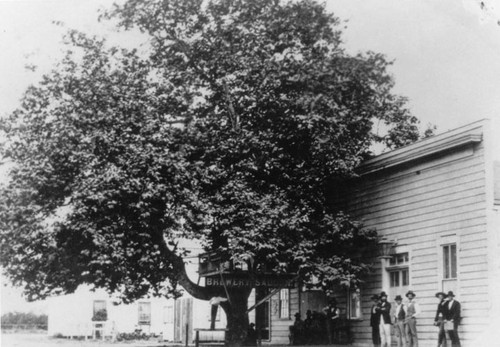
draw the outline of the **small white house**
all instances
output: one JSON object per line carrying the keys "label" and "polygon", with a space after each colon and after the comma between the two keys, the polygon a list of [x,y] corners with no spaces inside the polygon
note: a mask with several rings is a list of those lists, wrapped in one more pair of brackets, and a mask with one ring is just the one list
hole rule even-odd
{"label": "small white house", "polygon": [[[122,333],[130,334],[139,329],[141,333],[158,335],[165,341],[185,343],[187,337],[189,344],[194,341],[196,329],[206,329],[210,328],[211,312],[211,306],[209,302],[194,299],[186,293],[182,297],[175,300],[155,297],[141,299],[129,304],[117,304],[118,301],[103,290],[91,291],[89,286],[80,286],[75,293],[48,299],[48,336],[81,337],[100,339],[100,338],[115,338]],[[223,310],[219,308],[214,327],[221,330],[226,327],[226,319]],[[188,264],[187,268],[190,277],[196,277],[197,264]]]}
{"label": "small white house", "polygon": [[99,290],[92,292],[88,287],[82,286],[75,293],[49,299],[48,321],[48,335],[53,336],[61,335],[68,337],[91,337],[115,336],[120,333],[131,333],[139,328],[143,333],[169,336],[169,331],[173,331],[173,302],[158,298],[149,298],[130,304],[117,304],[105,291]]}
{"label": "small white house", "polygon": [[[184,343],[187,335],[189,343],[193,341],[195,334],[194,329],[208,329],[210,325],[211,305],[206,301],[195,300],[187,295],[176,300],[159,298],[145,298],[130,304],[116,304],[115,300],[102,290],[90,291],[88,287],[82,286],[75,293],[49,299],[48,306],[48,335],[53,336],[99,338],[115,338],[121,333],[132,333],[138,329],[143,333],[161,336],[164,341],[180,342]],[[226,328],[226,320],[223,311],[219,309],[216,320],[216,329]]]}

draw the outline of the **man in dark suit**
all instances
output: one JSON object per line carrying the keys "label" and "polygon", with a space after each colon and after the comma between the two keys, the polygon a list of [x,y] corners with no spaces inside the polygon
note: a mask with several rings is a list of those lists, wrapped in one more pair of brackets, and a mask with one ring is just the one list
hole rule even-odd
{"label": "man in dark suit", "polygon": [[453,330],[448,330],[448,333],[452,342],[452,347],[460,347],[460,341],[458,333],[458,326],[460,322],[461,318],[461,306],[459,302],[454,299],[455,295],[452,291],[449,291],[447,295],[448,299],[447,309],[445,313],[445,320],[453,323]]}
{"label": "man in dark suit", "polygon": [[381,341],[380,340],[380,329],[379,331],[380,316],[376,310],[377,307],[379,302],[379,297],[376,295],[372,295],[371,299],[373,303],[372,307],[371,305],[370,325],[372,328],[372,337],[373,345],[375,346],[379,346]]}
{"label": "man in dark suit", "polygon": [[379,297],[380,297],[380,301],[377,306],[376,311],[379,316],[379,323],[381,342],[382,347],[391,347],[391,327],[392,323],[391,316],[391,304],[387,300],[387,294],[384,292],[382,292]]}
{"label": "man in dark suit", "polygon": [[439,299],[439,304],[438,302],[434,323],[439,329],[438,336],[438,347],[447,347],[446,337],[446,333],[444,329],[444,322],[446,314],[448,301],[446,293],[442,292],[438,292],[435,296]]}
{"label": "man in dark suit", "polygon": [[337,306],[337,302],[335,298],[331,298],[328,305],[323,310],[326,315],[326,327],[329,344],[333,344],[334,342],[338,341],[339,334],[338,327],[339,326],[340,310]]}

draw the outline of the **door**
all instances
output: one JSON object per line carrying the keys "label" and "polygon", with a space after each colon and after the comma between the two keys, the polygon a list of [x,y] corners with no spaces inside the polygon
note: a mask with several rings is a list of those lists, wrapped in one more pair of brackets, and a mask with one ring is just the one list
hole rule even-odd
{"label": "door", "polygon": [[175,301],[175,311],[174,318],[175,316],[174,327],[174,338],[176,342],[181,342],[185,344],[187,338],[187,342],[190,343],[193,341],[192,337],[193,325],[192,306],[193,298],[180,298]]}
{"label": "door", "polygon": [[[270,304],[269,300],[267,300],[255,308],[255,321],[257,333],[258,337],[260,329],[260,338],[263,340],[269,340],[270,336]],[[269,290],[266,288],[256,288],[256,302],[258,302],[262,299],[269,294]]]}

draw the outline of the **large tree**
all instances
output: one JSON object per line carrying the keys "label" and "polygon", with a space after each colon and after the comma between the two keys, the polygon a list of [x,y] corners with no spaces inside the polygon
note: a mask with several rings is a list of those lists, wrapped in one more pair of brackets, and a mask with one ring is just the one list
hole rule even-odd
{"label": "large tree", "polygon": [[[80,284],[89,283],[120,294],[125,302],[150,294],[179,295],[177,283],[199,300],[229,294],[229,300],[221,304],[228,318],[227,344],[238,345],[244,339],[248,322],[246,311],[250,289],[207,288],[193,283],[186,273],[184,258],[189,252],[178,240],[194,240],[225,259],[252,259],[253,272],[266,267],[267,271],[297,273],[304,282],[314,281],[326,288],[340,284],[355,284],[368,266],[366,259],[358,256],[360,247],[373,245],[377,235],[351,220],[335,203],[360,162],[369,155],[372,144],[379,142],[391,149],[413,141],[418,137],[417,121],[405,107],[405,99],[392,94],[393,81],[386,69],[390,64],[382,54],[369,53],[350,55],[342,48],[340,21],[314,1],[283,2],[272,0],[184,0],[156,1],[130,0],[106,13],[126,29],[138,28],[149,36],[149,55],[108,46],[103,40],[72,31],[68,35],[68,54],[38,85],[28,88],[18,109],[2,124],[7,137],[1,155],[13,163],[9,180],[0,191],[1,263],[6,274],[33,300],[74,291]],[[383,137],[375,129],[384,128]]]}

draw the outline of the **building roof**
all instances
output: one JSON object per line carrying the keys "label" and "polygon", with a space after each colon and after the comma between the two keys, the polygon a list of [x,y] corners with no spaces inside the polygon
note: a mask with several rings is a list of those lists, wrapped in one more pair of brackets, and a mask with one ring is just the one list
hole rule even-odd
{"label": "building roof", "polygon": [[358,167],[357,172],[361,175],[365,175],[386,169],[391,168],[440,153],[476,143],[481,142],[483,138],[483,128],[490,120],[484,119],[446,132],[441,134],[432,136],[421,140],[414,143],[383,154],[379,155],[364,162]]}

